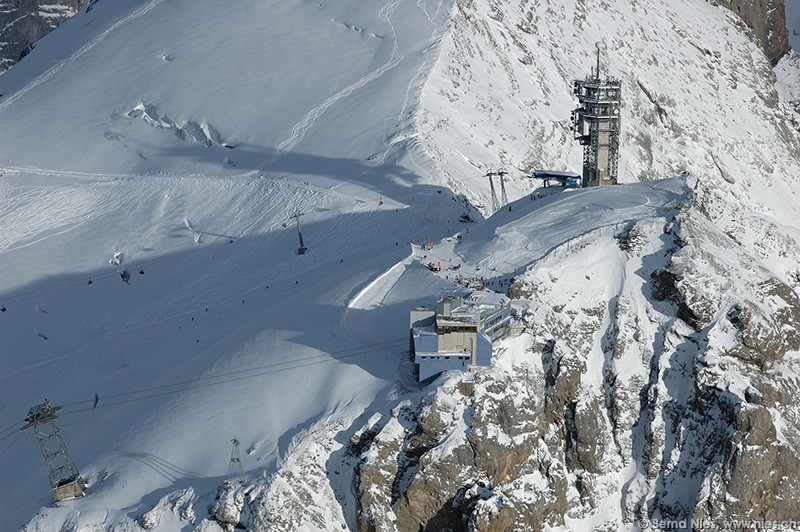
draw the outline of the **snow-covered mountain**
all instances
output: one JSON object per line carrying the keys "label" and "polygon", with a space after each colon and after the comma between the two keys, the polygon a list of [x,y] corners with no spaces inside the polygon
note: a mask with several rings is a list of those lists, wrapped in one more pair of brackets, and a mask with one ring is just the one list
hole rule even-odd
{"label": "snow-covered mountain", "polygon": [[28,54],[38,40],[74,15],[82,6],[90,4],[90,0],[17,0],[0,2],[0,72],[4,72]]}
{"label": "snow-covered mountain", "polygon": [[[401,529],[637,529],[642,519],[790,519],[800,464],[798,296],[800,155],[800,58],[791,51],[774,68],[753,34],[733,11],[699,0],[586,3],[581,0],[364,2],[102,0],[47,35],[25,59],[0,77],[1,213],[0,342],[0,471],[8,489],[0,491],[0,530],[217,530],[240,522],[254,530]],[[408,357],[408,310],[455,286],[447,273],[435,274],[421,266],[410,245],[435,240],[434,253],[498,287],[515,277],[509,293],[528,309],[526,332],[499,345],[494,367],[417,386]],[[581,153],[569,130],[572,80],[588,72],[597,40],[607,42],[606,68],[624,84],[621,187],[557,192],[532,200],[531,168],[579,169]],[[35,437],[19,430],[28,408],[45,400],[64,407],[59,421],[65,440],[89,485],[86,497],[50,506],[50,491]],[[491,216],[486,170],[507,168],[511,207]],[[241,441],[244,482],[227,483],[232,438]],[[298,217],[308,253],[298,256]]]}

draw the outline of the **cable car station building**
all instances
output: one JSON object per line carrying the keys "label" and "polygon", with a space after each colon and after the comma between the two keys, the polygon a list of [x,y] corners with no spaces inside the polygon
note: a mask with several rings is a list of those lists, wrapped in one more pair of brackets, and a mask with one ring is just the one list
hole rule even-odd
{"label": "cable car station building", "polygon": [[489,366],[492,358],[492,343],[508,334],[511,326],[510,303],[506,297],[501,294],[490,292],[474,292],[466,296],[451,295],[440,298],[434,308],[423,306],[415,308],[410,314],[411,347],[415,362],[419,369],[419,380],[422,381],[447,370],[455,369],[463,371],[468,371],[477,366]]}

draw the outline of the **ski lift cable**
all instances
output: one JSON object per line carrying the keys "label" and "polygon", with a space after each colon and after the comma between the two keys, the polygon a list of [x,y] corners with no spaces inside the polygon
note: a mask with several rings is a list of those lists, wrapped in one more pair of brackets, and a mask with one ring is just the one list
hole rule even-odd
{"label": "ski lift cable", "polygon": [[16,431],[10,431],[9,433],[4,436],[0,437],[0,442],[4,441],[4,440],[13,436],[18,432]]}
{"label": "ski lift cable", "polygon": [[[132,260],[127,266],[123,264],[112,264],[110,269],[105,269],[99,270],[94,273],[90,272],[85,273],[86,277],[78,280],[57,283],[37,289],[28,290],[11,299],[3,300],[7,304],[14,304],[27,301],[71,288],[82,286],[87,284],[87,279],[91,278],[93,282],[116,277],[120,275],[120,269],[126,269],[130,268],[134,270],[139,269],[149,268],[172,259],[174,255],[168,254],[158,257],[148,258],[145,260]],[[192,255],[206,253],[207,249],[201,247],[186,250],[184,254]],[[226,238],[238,238],[240,237],[230,236]]]}
{"label": "ski lift cable", "polygon": [[[174,312],[162,316],[159,322],[163,323],[170,320],[188,316],[202,312],[203,306],[207,309],[212,307],[217,308],[228,302],[261,290],[261,285],[244,290],[234,295],[215,300],[209,303],[203,304],[199,304],[195,307]],[[10,304],[33,299],[42,295],[57,292],[72,287],[85,284],[85,282],[77,283],[68,283],[26,293],[19,297],[9,301]],[[60,356],[72,355],[86,351],[98,345],[91,345],[74,348],[62,353]],[[152,325],[150,322],[145,322],[125,329],[128,332],[147,328]],[[119,272],[112,272],[107,274],[99,275],[92,277],[96,280],[106,277],[118,276]],[[225,316],[230,314],[235,311],[232,309],[225,311],[217,312],[216,317]],[[150,338],[157,338],[171,333],[169,331],[165,331]],[[116,341],[113,339],[108,339],[107,342]]]}
{"label": "ski lift cable", "polygon": [[[79,280],[57,283],[37,289],[27,290],[9,299],[3,299],[4,305],[12,305],[29,301],[66,290],[86,285],[88,279],[92,279],[92,283],[103,280],[119,277],[121,267],[124,271],[127,267],[120,265],[114,269],[91,274],[86,277]],[[139,261],[132,270],[150,268],[169,259],[169,254],[162,257],[155,258],[145,261]],[[204,250],[203,248],[188,250],[188,253],[197,253]],[[254,292],[258,288],[250,288],[247,293]],[[286,221],[296,219],[293,217],[289,217]],[[226,298],[233,299],[236,297]]]}
{"label": "ski lift cable", "polygon": [[[95,282],[99,280],[116,277],[120,275],[120,269],[132,268],[133,269],[150,267],[166,261],[173,257],[169,253],[161,257],[147,258],[146,260],[134,261],[126,266],[122,264],[112,264],[110,269],[99,270],[94,273],[90,272],[86,272],[86,277],[73,281],[56,283],[38,289],[28,290],[16,297],[4,301],[11,304],[28,301],[35,298],[40,297],[75,287],[86,285],[89,277]],[[186,254],[197,254],[208,250],[200,248],[186,250]]]}
{"label": "ski lift cable", "polygon": [[[276,370],[281,371],[295,367],[290,365],[301,362],[316,361],[323,362],[327,360],[339,360],[370,353],[373,350],[391,346],[405,340],[404,337],[372,344],[368,344],[353,348],[341,350],[289,360],[281,361],[254,367],[211,375],[194,379],[123,392],[100,397],[104,401],[142,394],[149,392],[182,386],[189,386],[206,381],[212,381],[216,379],[222,379],[242,374],[250,374],[257,371],[278,368],[289,365],[289,367]],[[62,404],[65,408],[85,404],[94,404],[94,398]],[[343,353],[353,353],[342,357],[334,356]]]}
{"label": "ski lift cable", "polygon": [[0,431],[0,441],[6,437],[2,435],[6,432],[10,432],[12,434],[13,434],[15,429],[20,425],[24,423],[24,421],[19,421],[1,430]]}
{"label": "ski lift cable", "polygon": [[[368,352],[354,353],[333,359],[329,358],[327,359],[308,361],[302,364],[298,364],[288,367],[273,369],[266,369],[255,372],[251,371],[247,374],[212,382],[207,382],[196,385],[191,385],[173,390],[168,390],[140,397],[134,397],[97,405],[97,409],[125,404],[142,400],[155,398],[172,394],[220,385],[230,383],[285,371],[292,370],[324,363],[342,360],[359,356],[369,355],[369,351]],[[63,412],[61,416],[94,410],[95,407],[90,406],[81,409]]]}
{"label": "ski lift cable", "polygon": [[[408,339],[400,338],[333,352],[287,361],[240,370],[212,375],[191,381],[186,381],[130,391],[102,397],[104,401],[96,406],[93,399],[68,403],[61,406],[66,407],[89,403],[93,405],[79,409],[62,411],[61,416],[80,413],[164,396],[172,394],[230,383],[280,372],[292,370],[324,363],[339,361],[370,354],[377,349],[386,348],[403,343]],[[10,431],[9,433],[0,437],[0,442],[16,434],[15,428],[24,422],[19,421],[0,432]],[[347,353],[341,356],[335,357],[328,356],[334,354]],[[122,398],[133,395],[141,395],[137,397]],[[108,403],[108,399],[120,399]],[[178,387],[170,390],[164,388]],[[158,393],[146,393],[155,391]],[[283,367],[287,364],[293,365]]]}

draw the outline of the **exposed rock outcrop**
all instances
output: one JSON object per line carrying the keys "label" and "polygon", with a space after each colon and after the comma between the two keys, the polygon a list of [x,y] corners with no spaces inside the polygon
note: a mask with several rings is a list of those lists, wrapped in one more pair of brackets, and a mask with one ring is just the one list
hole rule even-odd
{"label": "exposed rock outcrop", "polygon": [[[599,230],[569,250],[557,249],[518,278],[516,292],[532,298],[534,310],[528,318],[528,334],[507,341],[495,367],[466,374],[449,374],[420,401],[405,400],[381,426],[364,427],[369,438],[359,438],[360,463],[356,475],[361,530],[448,530],[461,531],[540,530],[549,525],[594,530],[618,529],[648,518],[671,521],[706,520],[723,526],[731,520],[783,520],[798,501],[800,466],[793,394],[800,392],[797,359],[800,304],[793,289],[741,253],[737,243],[709,222],[696,200],[653,220],[640,221],[617,232]],[[604,264],[603,275],[579,275],[587,263]],[[553,285],[552,278],[567,278],[578,285]]]}
{"label": "exposed rock outcrop", "polygon": [[26,55],[38,40],[75,14],[80,8],[89,4],[92,0],[17,0],[0,3],[0,61],[0,72],[7,70]]}
{"label": "exposed rock outcrop", "polygon": [[715,0],[720,4],[735,12],[752,31],[754,37],[760,44],[765,53],[774,65],[790,50],[789,35],[786,25],[784,0]]}
{"label": "exposed rock outcrop", "polygon": [[393,412],[393,416],[362,453],[362,462],[358,469],[358,489],[361,530],[396,530],[414,532],[421,530],[506,530],[526,528],[539,519],[539,530],[545,522],[562,523],[566,505],[566,485],[559,468],[549,459],[542,441],[542,429],[549,430],[548,425],[539,421],[543,414],[542,383],[539,379],[537,396],[530,396],[527,387],[534,384],[497,371],[452,378],[420,402],[406,402]]}
{"label": "exposed rock outcrop", "polygon": [[243,512],[245,511],[246,491],[238,482],[230,481],[225,481],[219,486],[215,501],[209,509],[209,513],[216,522],[227,532],[233,532],[234,529],[241,524]]}

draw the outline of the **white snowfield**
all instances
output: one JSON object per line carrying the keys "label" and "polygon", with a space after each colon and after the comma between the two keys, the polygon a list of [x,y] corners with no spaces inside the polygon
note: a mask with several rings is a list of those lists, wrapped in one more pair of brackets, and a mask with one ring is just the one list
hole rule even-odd
{"label": "white snowfield", "polygon": [[564,190],[557,187],[523,197],[501,210],[485,223],[469,229],[469,233],[462,232],[460,241],[450,239],[454,253],[434,253],[436,258],[449,264],[465,264],[458,273],[463,277],[506,278],[522,273],[532,264],[556,248],[584,235],[605,230],[609,234],[620,231],[628,224],[642,219],[671,218],[670,211],[674,212],[689,199],[686,179],[682,177],[645,183],[598,189]]}
{"label": "white snowfield", "polygon": [[[637,14],[607,16],[619,56],[611,61],[631,95],[624,114],[623,186],[605,190],[562,191],[531,201],[532,183],[525,177],[532,166],[579,167],[581,154],[567,133],[572,79],[589,70],[596,30],[582,32],[564,63],[562,51],[570,37],[548,19],[570,20],[577,8],[571,0],[501,4],[492,19],[488,1],[435,0],[365,2],[101,0],[40,41],[32,53],[0,79],[0,362],[0,530],[134,530],[145,521],[159,531],[220,529],[206,518],[217,488],[227,477],[232,438],[240,440],[245,478],[257,486],[264,515],[284,515],[279,530],[356,529],[351,464],[342,450],[354,431],[416,389],[408,356],[408,310],[455,286],[424,268],[412,246],[433,240],[438,258],[463,263],[462,274],[506,279],[522,272],[553,250],[593,232],[648,218],[665,218],[689,196],[684,177],[634,184],[639,179],[669,178],[690,169],[712,194],[726,176],[716,223],[761,222],[796,240],[798,162],[785,153],[797,136],[786,131],[778,144],[772,113],[785,112],[800,79],[796,55],[781,63],[781,100],[770,82],[744,72],[767,64],[724,11],[701,0],[647,4],[647,21],[660,21],[652,35],[636,25]],[[28,408],[45,400],[65,407],[58,421],[65,441],[89,486],[86,497],[54,505],[36,438],[19,428]],[[507,166],[512,204],[485,221],[462,201],[465,196],[485,215],[490,204],[484,172]],[[494,40],[493,31],[519,33],[521,19],[537,26],[514,52]],[[668,20],[691,42],[654,67],[654,59],[679,38],[663,32]],[[785,280],[790,257],[767,249],[764,262]],[[749,55],[735,90],[726,74],[743,50]],[[680,91],[661,84],[663,71],[676,78],[692,74]],[[297,213],[308,253],[298,256]],[[772,96],[776,105],[767,111],[761,99]],[[708,85],[719,85],[716,99],[708,97]],[[745,243],[759,242],[759,233],[742,237]],[[465,210],[477,223],[458,222]],[[724,128],[739,129],[730,143]],[[481,21],[481,32],[464,21]],[[661,102],[663,117],[648,98]],[[611,11],[628,2],[612,0]]]}

